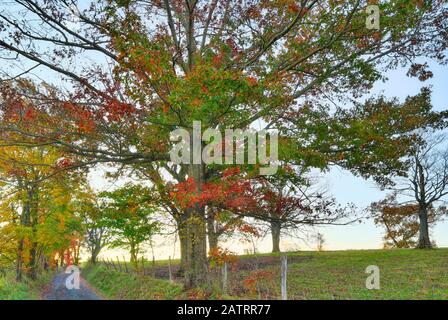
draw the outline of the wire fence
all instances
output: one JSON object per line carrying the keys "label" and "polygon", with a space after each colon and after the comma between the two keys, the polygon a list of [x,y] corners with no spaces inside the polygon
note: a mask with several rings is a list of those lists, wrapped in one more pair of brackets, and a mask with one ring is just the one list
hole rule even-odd
{"label": "wire fence", "polygon": [[[221,265],[209,266],[209,281],[212,286],[224,295],[239,296],[249,296],[261,299],[288,299],[287,290],[287,284],[288,260],[286,254],[279,257],[262,257],[242,260],[235,263],[225,263]],[[181,282],[183,278],[179,264],[173,264],[170,258],[166,264],[162,265],[158,264],[154,261],[148,261],[143,258],[133,263],[117,256],[115,259],[110,258],[102,259],[98,263],[105,266],[107,269],[125,273],[134,274],[172,281]]]}

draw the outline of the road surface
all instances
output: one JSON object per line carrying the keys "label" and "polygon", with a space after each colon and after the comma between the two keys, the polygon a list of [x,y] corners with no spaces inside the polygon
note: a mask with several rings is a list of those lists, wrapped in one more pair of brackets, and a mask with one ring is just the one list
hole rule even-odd
{"label": "road surface", "polygon": [[68,289],[66,285],[66,278],[71,274],[61,273],[54,277],[51,284],[47,290],[44,294],[44,299],[49,300],[102,300],[89,286],[84,279],[80,278],[80,284],[79,289]]}

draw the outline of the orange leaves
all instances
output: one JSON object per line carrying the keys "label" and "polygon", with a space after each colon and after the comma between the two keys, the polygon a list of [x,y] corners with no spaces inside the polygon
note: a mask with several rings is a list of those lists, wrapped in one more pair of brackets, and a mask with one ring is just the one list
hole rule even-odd
{"label": "orange leaves", "polygon": [[252,87],[257,85],[258,83],[257,79],[253,77],[251,77],[251,76],[247,78],[247,81],[250,86],[252,86]]}
{"label": "orange leaves", "polygon": [[225,263],[231,264],[233,267],[236,264],[238,256],[234,253],[230,251],[226,248],[227,249],[224,249],[219,246],[215,248],[211,248],[209,252],[209,257],[212,267],[216,265],[221,267]]}
{"label": "orange leaves", "polygon": [[257,270],[251,271],[249,275],[244,279],[243,284],[243,285],[247,291],[248,290],[250,294],[255,294],[260,283],[274,278],[274,274],[273,271],[266,270],[260,269],[261,270]]}
{"label": "orange leaves", "polygon": [[238,228],[238,230],[242,233],[253,235],[255,237],[261,237],[261,235],[259,229],[252,225],[243,223],[245,224],[241,224]]}
{"label": "orange leaves", "polygon": [[298,13],[300,10],[299,6],[295,3],[292,3],[288,5],[288,10],[295,13]]}

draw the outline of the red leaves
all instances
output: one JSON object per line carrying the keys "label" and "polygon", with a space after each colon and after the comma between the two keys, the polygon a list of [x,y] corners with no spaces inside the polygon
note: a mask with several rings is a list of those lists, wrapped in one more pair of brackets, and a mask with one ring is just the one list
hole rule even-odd
{"label": "red leaves", "polygon": [[130,114],[134,114],[136,111],[135,107],[129,104],[120,102],[120,101],[111,98],[105,106],[105,111],[107,112],[106,116],[108,120],[113,122],[117,122],[121,120],[126,116]]}
{"label": "red leaves", "polygon": [[73,166],[74,164],[72,160],[68,158],[62,158],[57,161],[56,166],[58,168],[67,168]]}
{"label": "red leaves", "polygon": [[34,109],[32,108],[28,108],[25,113],[24,115],[24,119],[27,120],[34,120],[36,117],[36,113]]}
{"label": "red leaves", "polygon": [[255,205],[254,200],[249,196],[251,188],[250,181],[247,180],[238,176],[240,172],[239,168],[229,168],[223,172],[223,177],[219,180],[207,183],[203,183],[200,191],[192,177],[183,182],[179,183],[175,185],[169,195],[183,208],[188,208],[196,205],[203,206],[210,204],[240,210],[244,207]]}
{"label": "red leaves", "polygon": [[261,237],[261,235],[259,229],[252,225],[248,224],[241,224],[237,229],[242,233],[248,234],[252,235],[256,237]]}
{"label": "red leaves", "polygon": [[250,273],[246,279],[244,279],[243,284],[246,290],[248,290],[251,294],[255,294],[257,291],[258,283],[263,282],[274,278],[274,274],[272,271],[260,269],[261,270],[255,270],[250,272]]}
{"label": "red leaves", "polygon": [[221,67],[223,57],[222,54],[217,55],[213,56],[212,61],[213,66],[216,68],[217,68]]}
{"label": "red leaves", "polygon": [[292,3],[288,5],[288,10],[292,12],[297,13],[301,10],[300,9],[298,5],[294,3]]}
{"label": "red leaves", "polygon": [[416,63],[412,64],[407,74],[407,76],[412,77],[418,77],[419,80],[423,82],[433,77],[433,72],[427,69],[428,68],[428,64],[427,63],[423,64],[414,64]]}

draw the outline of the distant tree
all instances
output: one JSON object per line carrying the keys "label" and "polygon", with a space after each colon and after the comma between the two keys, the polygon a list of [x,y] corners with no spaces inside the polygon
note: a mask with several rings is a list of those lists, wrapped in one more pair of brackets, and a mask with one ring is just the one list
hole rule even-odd
{"label": "distant tree", "polygon": [[[400,204],[397,200],[397,196],[396,193],[389,195],[383,200],[373,203],[369,208],[376,225],[385,228],[384,243],[384,248],[412,248],[417,246],[420,226],[419,219],[419,204]],[[435,213],[433,208],[431,208],[428,213],[428,224],[429,228],[433,226],[438,215]]]}
{"label": "distant tree", "polygon": [[146,242],[150,241],[154,235],[160,231],[159,223],[155,220],[154,215],[157,209],[152,200],[152,195],[149,189],[138,185],[126,185],[126,186],[110,192],[103,192],[99,195],[102,202],[102,209],[104,216],[104,221],[102,224],[110,230],[111,239],[109,246],[115,248],[124,248],[129,250],[132,264],[137,265],[139,255],[142,251],[142,245]]}
{"label": "distant tree", "polygon": [[[418,240],[416,244],[416,248],[431,248],[432,244],[430,239],[429,228],[430,224],[434,223],[448,214],[446,208],[448,192],[448,147],[446,143],[446,135],[435,135],[433,131],[430,133],[425,133],[421,134],[421,142],[416,144],[415,150],[409,160],[409,170],[406,178],[399,178],[395,179],[395,186],[388,188],[393,190],[397,196],[402,196],[403,202],[393,202],[391,206],[388,206],[383,203],[383,213],[376,217],[379,222],[383,221],[384,225],[388,225],[401,226],[398,231],[391,229],[390,233],[394,233],[398,232],[402,238],[403,245],[410,245],[413,232],[416,228],[416,223],[418,223]],[[381,207],[381,203],[372,205],[375,210],[375,205]],[[413,218],[414,213],[418,219]]]}
{"label": "distant tree", "polygon": [[253,195],[256,205],[249,208],[246,214],[251,215],[257,219],[268,223],[272,238],[272,252],[280,252],[280,239],[282,234],[293,235],[300,231],[306,232],[307,227],[322,225],[345,225],[355,220],[353,214],[353,209],[351,205],[344,207],[338,204],[335,199],[327,195],[322,188],[310,188],[311,184],[315,183],[314,179],[289,180],[290,176],[283,176],[280,174],[270,181],[266,179],[261,180],[254,185]]}
{"label": "distant tree", "polygon": [[108,243],[110,239],[110,233],[107,224],[107,220],[102,213],[100,205],[96,194],[91,189],[88,193],[84,193],[83,197],[76,204],[76,208],[82,218],[85,237],[83,242],[90,254],[90,262],[95,264],[101,251]]}
{"label": "distant tree", "polygon": [[325,243],[326,242],[323,234],[319,232],[315,235],[316,244],[316,248],[318,252],[324,251],[324,247]]}

